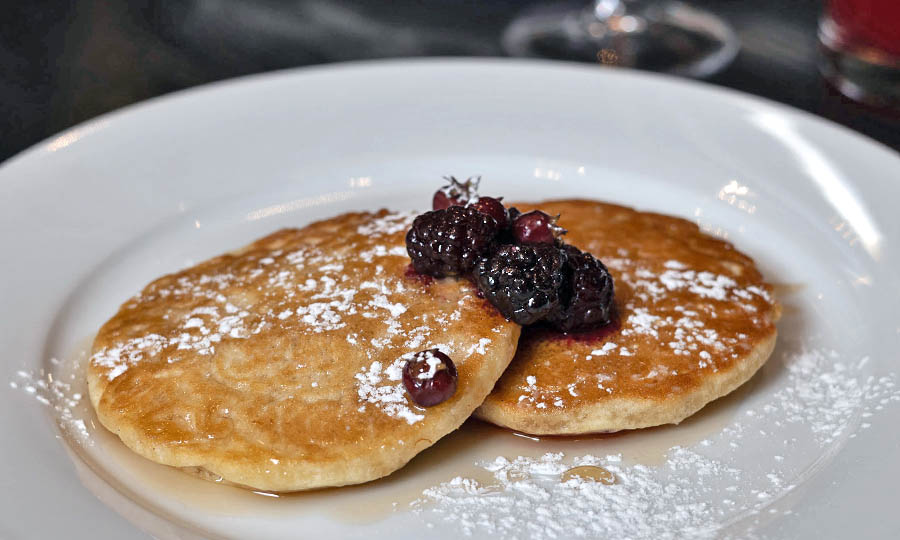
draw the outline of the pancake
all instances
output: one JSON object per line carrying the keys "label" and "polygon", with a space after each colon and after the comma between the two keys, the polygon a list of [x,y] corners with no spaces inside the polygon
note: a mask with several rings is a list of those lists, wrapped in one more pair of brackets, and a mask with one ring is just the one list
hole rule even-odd
{"label": "pancake", "polygon": [[[447,433],[457,428],[482,402],[514,355],[520,327],[503,319],[465,280],[431,280],[406,272],[409,264],[404,237],[414,214],[350,213],[299,229],[281,230],[244,248],[156,280],[124,305],[98,332],[88,370],[90,399],[101,422],[135,452],[155,462],[216,475],[241,486],[270,491],[292,491],[365,482],[390,474]],[[408,354],[435,347],[451,357],[458,369],[458,388],[450,400],[426,409],[416,406],[405,393],[400,374]]]}
{"label": "pancake", "polygon": [[558,435],[616,431],[680,422],[711,401],[725,395],[744,383],[763,365],[775,346],[780,308],[751,258],[734,249],[731,244],[702,233],[696,225],[683,219],[593,201],[565,200],[515,206],[526,212],[537,207],[551,215],[561,214],[560,225],[569,230],[564,240],[602,259],[614,277],[617,321],[594,334],[565,336],[543,329],[525,329],[514,360],[476,414],[481,419],[525,433]]}

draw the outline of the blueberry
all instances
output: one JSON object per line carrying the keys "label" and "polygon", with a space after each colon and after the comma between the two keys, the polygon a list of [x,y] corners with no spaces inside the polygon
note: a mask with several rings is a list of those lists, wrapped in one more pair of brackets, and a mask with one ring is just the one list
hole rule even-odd
{"label": "blueberry", "polygon": [[552,217],[545,213],[537,210],[523,214],[519,215],[512,221],[512,235],[516,242],[524,244],[554,244],[557,238],[567,231],[555,224],[559,216]]}
{"label": "blueberry", "polygon": [[486,215],[493,217],[501,228],[505,228],[508,224],[509,219],[507,210],[501,201],[501,199],[490,197],[479,197],[479,199],[473,203],[470,204],[471,207]]}
{"label": "blueberry", "polygon": [[436,349],[431,349],[418,352],[406,362],[403,368],[402,377],[403,383],[407,391],[415,403],[423,407],[430,407],[445,401],[454,395],[457,387],[458,374],[455,366],[450,357]]}

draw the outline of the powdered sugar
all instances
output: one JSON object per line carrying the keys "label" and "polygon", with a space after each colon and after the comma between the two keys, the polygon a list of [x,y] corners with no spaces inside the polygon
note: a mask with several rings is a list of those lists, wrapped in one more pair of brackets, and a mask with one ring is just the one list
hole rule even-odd
{"label": "powdered sugar", "polygon": [[[512,458],[496,456],[477,463],[479,470],[492,474],[491,482],[480,482],[474,478],[456,477],[427,489],[414,506],[431,525],[439,520],[465,534],[498,538],[647,538],[718,537],[726,525],[761,511],[776,512],[772,503],[795,488],[798,479],[828,447],[856,436],[856,432],[871,425],[871,416],[888,404],[900,401],[895,376],[863,375],[867,358],[848,362],[834,351],[794,343],[778,358],[771,359],[772,370],[783,366],[777,387],[744,409],[733,421],[690,447],[672,446],[661,465],[629,464],[627,454],[566,456],[559,452]],[[583,465],[599,465],[617,476],[615,486],[578,478],[562,482],[561,475],[570,468]],[[556,444],[549,439],[540,446],[551,451]],[[530,385],[538,382],[534,377],[527,378]]]}
{"label": "powdered sugar", "polygon": [[[632,289],[634,296],[623,305],[623,320],[618,344],[614,337],[600,348],[594,349],[587,358],[610,355],[624,357],[640,355],[640,339],[658,340],[676,356],[695,359],[694,369],[706,369],[717,371],[719,367],[714,355],[730,360],[742,355],[736,348],[747,336],[730,333],[724,334],[706,325],[715,323],[718,309],[709,302],[728,302],[744,311],[739,313],[755,313],[759,311],[752,301],[761,299],[771,304],[772,300],[768,292],[757,286],[740,287],[732,277],[690,269],[685,263],[675,260],[664,262],[664,271],[657,273],[634,260],[613,258],[610,265],[619,271],[619,279]],[[662,303],[676,291],[685,296],[683,305],[667,305]],[[750,324],[764,326],[771,323],[753,314]]]}
{"label": "powdered sugar", "polygon": [[407,307],[399,303],[391,303],[385,295],[374,295],[373,299],[369,303],[370,307],[386,309],[389,313],[391,317],[395,318],[401,315],[407,311]]}
{"label": "powdered sugar", "polygon": [[391,213],[384,216],[369,223],[362,225],[357,228],[357,233],[367,236],[373,236],[377,237],[391,235],[401,231],[407,230],[418,213],[414,211],[405,212]]}
{"label": "powdered sugar", "polygon": [[[862,419],[871,417],[873,413],[889,403],[900,401],[900,397],[894,376],[870,376],[863,378],[857,375],[868,361],[868,356],[858,360],[855,365],[842,361],[835,350],[805,349],[786,365],[792,384],[777,391],[772,401],[763,406],[761,410],[749,409],[744,413],[748,416],[763,416],[776,417],[778,423],[808,426],[816,440],[822,447],[831,444],[846,434],[855,415],[859,414]],[[861,426],[866,429],[866,421]]]}
{"label": "powdered sugar", "polygon": [[[495,484],[483,485],[473,480],[458,477],[423,492],[426,499],[437,503],[436,511],[449,521],[458,524],[464,534],[505,538],[658,538],[711,537],[716,529],[710,522],[710,516],[724,517],[728,512],[728,504],[708,498],[711,489],[697,479],[716,475],[733,483],[741,482],[741,472],[688,450],[676,448],[663,468],[653,468],[639,465],[627,467],[621,465],[621,456],[613,455],[600,458],[589,455],[568,459],[561,453],[548,453],[538,458],[519,457],[511,461],[502,457],[479,465],[493,474]],[[619,479],[614,485],[578,478],[561,481],[562,474],[574,466],[601,465]]]}
{"label": "powdered sugar", "polygon": [[[581,370],[593,375],[577,377],[574,396],[567,387],[556,385],[531,389],[523,387],[519,402],[534,403],[536,408],[546,408],[546,403],[561,403],[565,406],[579,401],[571,399],[589,388],[594,385],[593,374],[599,372],[598,387],[609,394],[615,394],[620,386],[617,380],[620,376],[637,379],[694,376],[702,371],[716,372],[746,355],[747,344],[765,337],[758,333],[751,337],[734,331],[743,323],[755,329],[771,328],[775,307],[769,294],[763,286],[740,284],[735,278],[704,270],[692,269],[686,263],[676,260],[667,260],[661,265],[652,259],[614,257],[604,259],[615,272],[618,287],[628,292],[620,297],[619,309],[621,327],[588,352],[578,346],[570,348],[571,361]],[[659,365],[633,372],[629,369],[630,359],[652,357],[659,359]]]}
{"label": "powdered sugar", "polygon": [[387,366],[383,366],[381,362],[375,361],[367,368],[356,375],[358,397],[363,404],[359,412],[365,411],[366,404],[371,404],[389,416],[401,418],[411,425],[424,419],[424,415],[413,412],[408,404],[405,389],[402,383],[402,369],[407,360],[412,357],[414,352],[400,357]]}
{"label": "powdered sugar", "polygon": [[706,271],[696,272],[692,270],[679,271],[670,269],[661,274],[658,279],[669,291],[673,291],[686,288],[691,292],[701,296],[724,301],[728,295],[728,288],[734,288],[737,284],[734,280],[726,276],[714,274]]}
{"label": "powdered sugar", "polygon": [[[455,302],[434,310],[410,309],[409,300],[420,298],[422,284],[404,277],[408,258],[401,233],[409,228],[415,212],[349,215],[356,220],[335,242],[327,238],[335,230],[330,223],[298,237],[296,232],[278,233],[272,240],[280,249],[268,250],[266,242],[258,243],[230,258],[220,258],[156,281],[125,305],[128,310],[147,303],[153,309],[167,309],[158,333],[143,334],[145,326],[130,328],[138,337],[126,334],[114,341],[101,333],[101,342],[111,344],[94,354],[93,365],[106,368],[105,375],[112,381],[140,361],[176,363],[192,356],[209,357],[231,347],[241,348],[233,342],[271,331],[280,343],[288,335],[304,340],[338,343],[344,348],[321,347],[325,354],[341,355],[351,346],[355,364],[343,384],[350,384],[351,410],[370,415],[382,415],[413,425],[426,418],[426,411],[415,406],[403,388],[401,372],[405,357],[399,355],[436,347],[450,355],[458,366],[474,355],[487,355],[495,339],[477,336],[457,344],[447,334],[454,334],[468,312],[483,309],[472,288],[464,283]],[[297,376],[304,389],[326,388],[308,379],[307,370]],[[507,323],[499,323],[493,332],[502,332]],[[273,362],[284,361],[275,352]],[[286,367],[288,375],[296,368]]]}
{"label": "powdered sugar", "polygon": [[351,309],[350,304],[342,304],[337,301],[327,303],[319,302],[297,307],[296,314],[304,324],[311,328],[314,332],[318,333],[336,330],[346,327],[346,323],[343,322],[339,312],[343,311],[347,311]]}
{"label": "powdered sugar", "polygon": [[[412,405],[402,381],[403,368],[407,361],[413,358],[419,351],[413,350],[402,355],[386,365],[379,361],[375,361],[355,375],[357,392],[361,405],[358,411],[365,412],[367,405],[372,405],[378,410],[388,416],[404,420],[411,425],[424,419],[425,415],[421,413],[422,409]],[[424,347],[428,349],[437,349],[450,357],[455,344],[448,342],[435,344],[429,340]],[[432,377],[440,361],[426,350],[426,360],[430,368],[428,372],[419,375],[422,378]],[[453,360],[458,369],[466,362],[467,358],[458,356]],[[423,342],[426,334],[422,334]]]}
{"label": "powdered sugar", "polygon": [[149,334],[138,338],[133,338],[117,346],[104,348],[93,355],[92,362],[99,366],[111,368],[107,375],[109,380],[113,380],[126,371],[129,366],[143,359],[145,354],[154,355],[158,353],[169,344],[168,340],[162,336],[155,334]]}
{"label": "powdered sugar", "polygon": [[467,350],[467,355],[471,355],[476,353],[482,355],[486,355],[486,346],[490,344],[493,341],[489,338],[480,338],[478,343],[471,345],[468,351]]}
{"label": "powdered sugar", "polygon": [[402,246],[394,246],[389,248],[383,245],[375,245],[373,248],[361,251],[358,256],[363,262],[372,262],[376,257],[395,256],[399,256],[403,257],[407,256],[406,248]]}
{"label": "powdered sugar", "polygon": [[[603,356],[613,350],[617,348],[617,344],[610,342],[606,342],[602,347],[598,349],[594,349],[591,353],[592,355]],[[587,358],[590,359],[590,357]]]}
{"label": "powdered sugar", "polygon": [[428,366],[428,370],[420,373],[417,377],[418,379],[425,380],[433,378],[437,371],[438,367],[442,365],[443,361],[432,353],[430,350],[424,352],[422,357]]}
{"label": "powdered sugar", "polygon": [[[324,250],[313,244],[284,252],[280,249],[248,254],[229,267],[215,266],[211,269],[187,272],[171,279],[158,281],[133,298],[125,307],[131,309],[162,299],[206,300],[187,314],[171,312],[162,317],[177,327],[167,334],[149,334],[126,338],[95,353],[93,360],[95,365],[108,368],[107,377],[112,381],[136,363],[165,353],[169,362],[179,361],[178,351],[204,356],[214,355],[218,347],[228,340],[243,340],[272,328],[311,334],[323,334],[347,329],[347,318],[363,311],[367,318],[385,318],[391,334],[400,333],[399,318],[408,308],[393,297],[406,291],[400,276],[386,276],[381,260],[406,255],[404,246],[393,238],[384,238],[384,242],[360,250],[356,244],[341,245],[338,249]],[[386,237],[407,228],[415,213],[386,213],[359,225],[359,232],[371,237]],[[362,283],[359,289],[352,286],[345,266],[361,252],[365,261],[373,265],[373,279]],[[389,336],[370,340],[370,345],[384,347],[391,341]],[[359,338],[347,335],[346,342],[359,345]],[[243,299],[249,291],[256,295],[249,304]],[[378,289],[373,295],[367,288]]]}
{"label": "powdered sugar", "polygon": [[84,362],[88,352],[82,352],[80,358],[76,359],[69,365],[64,365],[64,362],[55,358],[50,359],[53,370],[42,369],[37,372],[18,370],[13,379],[9,381],[9,386],[14,389],[19,389],[31,396],[40,404],[51,409],[61,430],[80,444],[92,444],[85,420],[77,410],[86,397],[84,375],[80,368]]}
{"label": "powdered sugar", "polygon": [[626,324],[631,327],[625,329],[628,331],[651,336],[658,337],[658,332],[654,329],[654,325],[660,321],[660,317],[655,315],[650,314],[646,308],[637,308],[626,318]]}
{"label": "powdered sugar", "polygon": [[[545,398],[544,394],[538,386],[538,380],[536,376],[532,375],[527,375],[525,379],[525,385],[521,386],[522,394],[518,396],[518,402],[522,402],[533,403],[537,409],[544,409],[548,408],[548,402]],[[551,395],[549,403],[557,407],[562,407],[563,403],[560,398],[554,399]]]}
{"label": "powdered sugar", "polygon": [[687,291],[700,297],[719,301],[749,299],[756,295],[768,302],[772,301],[770,295],[763,289],[754,285],[739,287],[737,282],[731,277],[707,271],[699,271],[691,269],[683,262],[671,260],[664,264],[666,270],[658,274],[647,268],[640,266],[631,268],[632,261],[628,259],[611,259],[608,264],[612,268],[622,270],[621,278],[635,289],[636,296],[645,302],[660,299],[669,292]]}

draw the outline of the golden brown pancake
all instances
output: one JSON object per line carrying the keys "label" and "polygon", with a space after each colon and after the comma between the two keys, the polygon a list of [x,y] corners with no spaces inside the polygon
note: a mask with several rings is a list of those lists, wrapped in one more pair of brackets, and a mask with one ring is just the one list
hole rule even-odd
{"label": "golden brown pancake", "polygon": [[[161,464],[208,471],[234,483],[262,490],[289,491],[366,482],[388,474],[461,424],[484,399],[513,356],[520,327],[506,321],[475,292],[467,280],[425,280],[406,274],[409,261],[403,242],[413,214],[350,213],[299,229],[281,230],[235,253],[224,255],[150,283],[98,331],[88,372],[90,396],[101,422],[135,452]],[[414,405],[402,386],[401,371],[408,353],[436,347],[451,357],[458,368],[458,388],[452,398],[427,410]]]}
{"label": "golden brown pancake", "polygon": [[764,282],[752,259],[734,249],[733,245],[705,234],[694,224],[683,219],[598,202],[578,200],[566,200],[516,206],[525,211],[538,208],[552,215],[561,214],[560,224],[569,231],[564,240],[602,259],[614,277],[618,321],[605,330],[581,336],[565,336],[544,330],[524,329],[515,358],[476,415],[497,425],[532,434],[573,434],[616,431],[679,422],[709,402],[728,393],[747,381],[772,353],[777,335],[775,324],[781,313],[770,286]]}

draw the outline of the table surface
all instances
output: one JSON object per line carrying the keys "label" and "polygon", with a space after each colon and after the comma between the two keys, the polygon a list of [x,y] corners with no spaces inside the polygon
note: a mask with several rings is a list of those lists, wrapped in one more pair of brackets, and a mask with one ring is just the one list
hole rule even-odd
{"label": "table surface", "polygon": [[[6,5],[0,23],[0,162],[56,132],[103,113],[151,97],[213,81],[281,68],[364,59],[425,56],[503,56],[498,36],[519,12],[538,2],[521,0],[395,0],[388,2],[344,0],[81,0],[76,2],[34,0]],[[711,10],[732,24],[743,45],[735,61],[708,81],[786,103],[836,121],[900,150],[900,118],[866,109],[843,98],[820,78],[816,66],[818,57],[816,30],[821,0],[691,0],[691,4]]]}

